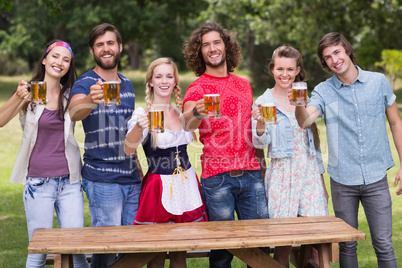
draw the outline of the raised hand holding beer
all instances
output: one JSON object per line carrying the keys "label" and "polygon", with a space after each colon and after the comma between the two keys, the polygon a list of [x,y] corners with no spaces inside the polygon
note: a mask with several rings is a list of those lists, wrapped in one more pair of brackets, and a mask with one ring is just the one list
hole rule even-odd
{"label": "raised hand holding beer", "polygon": [[137,123],[141,129],[144,129],[150,126],[149,125],[148,113],[147,112],[139,115],[138,114]]}
{"label": "raised hand holding beer", "polygon": [[276,104],[274,103],[265,103],[261,104],[257,104],[257,105],[252,111],[252,115],[255,120],[272,125],[273,124],[277,124],[277,119]]}
{"label": "raised hand holding beer", "polygon": [[121,105],[120,94],[120,83],[117,81],[105,81],[107,82],[103,82],[102,89],[103,87],[104,95],[104,102],[106,106],[117,106]]}
{"label": "raised hand holding beer", "polygon": [[163,133],[164,131],[164,111],[161,109],[155,110],[157,109],[152,109],[148,111],[149,117],[149,130],[150,132]]}
{"label": "raised hand holding beer", "polygon": [[298,106],[303,106],[307,105],[307,83],[305,82],[296,82],[292,83],[292,104]]}
{"label": "raised hand holding beer", "polygon": [[263,122],[266,123],[271,124],[269,125],[277,124],[277,115],[276,104],[274,103],[263,103],[261,109],[263,117]]}
{"label": "raised hand holding beer", "polygon": [[35,104],[40,105],[45,105],[47,102],[47,83],[42,81],[32,81],[26,85],[30,88],[30,101]]}
{"label": "raised hand holding beer", "polygon": [[29,101],[30,99],[30,93],[28,91],[28,83],[23,80],[21,80],[18,84],[17,91],[16,89],[16,94],[18,97],[20,99],[24,101]]}
{"label": "raised hand holding beer", "polygon": [[88,96],[89,96],[94,104],[100,104],[104,102],[104,93],[102,88],[103,82],[100,80],[98,80],[96,84],[95,84],[90,87],[90,92]]}
{"label": "raised hand holding beer", "polygon": [[256,128],[257,132],[258,135],[260,136],[264,133],[265,129],[264,119],[262,113],[262,106],[261,104],[257,104],[257,106],[253,108],[252,112],[252,116],[257,122]]}
{"label": "raised hand holding beer", "polygon": [[206,94],[204,95],[204,99],[205,113],[204,118],[220,118],[220,95],[218,94]]}

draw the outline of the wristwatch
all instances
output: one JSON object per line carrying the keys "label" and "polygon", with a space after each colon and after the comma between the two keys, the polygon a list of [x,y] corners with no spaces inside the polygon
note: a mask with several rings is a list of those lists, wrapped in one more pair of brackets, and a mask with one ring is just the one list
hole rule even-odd
{"label": "wristwatch", "polygon": [[203,116],[199,114],[196,108],[196,105],[193,109],[193,113],[194,117],[198,120],[202,120],[203,118]]}

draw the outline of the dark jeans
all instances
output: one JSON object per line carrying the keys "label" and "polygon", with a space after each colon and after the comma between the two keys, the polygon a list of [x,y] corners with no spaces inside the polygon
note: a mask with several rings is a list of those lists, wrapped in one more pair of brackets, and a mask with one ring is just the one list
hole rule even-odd
{"label": "dark jeans", "polygon": [[[358,216],[359,202],[361,202],[365,212],[372,239],[372,243],[377,257],[378,267],[391,268],[396,268],[397,264],[391,239],[392,233],[392,204],[386,175],[383,179],[375,183],[367,185],[349,186],[340,184],[331,179],[331,188],[332,198],[335,216],[340,218],[353,227],[358,229]],[[340,267],[358,268],[357,251],[357,241],[339,243],[339,253]]]}
{"label": "dark jeans", "polygon": [[[268,209],[263,180],[259,170],[254,171],[246,171],[243,175],[236,177],[232,177],[226,173],[222,173],[205,179],[201,179],[202,194],[204,199],[208,215],[210,221],[216,221],[235,220],[235,210],[239,220],[254,219],[259,219],[268,218]],[[225,250],[213,250],[210,254],[210,268],[222,268],[231,267],[230,264],[233,258],[232,254]]]}

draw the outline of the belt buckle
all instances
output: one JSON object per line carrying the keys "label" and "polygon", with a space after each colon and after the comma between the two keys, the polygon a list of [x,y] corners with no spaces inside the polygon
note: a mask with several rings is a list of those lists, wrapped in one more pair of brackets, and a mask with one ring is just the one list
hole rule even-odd
{"label": "belt buckle", "polygon": [[244,173],[244,171],[242,170],[231,170],[230,172],[229,170],[229,175],[232,177],[239,177],[243,175]]}

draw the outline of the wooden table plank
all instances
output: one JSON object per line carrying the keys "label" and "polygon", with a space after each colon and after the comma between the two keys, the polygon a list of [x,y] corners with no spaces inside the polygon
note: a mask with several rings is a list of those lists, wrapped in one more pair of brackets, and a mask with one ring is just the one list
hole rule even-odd
{"label": "wooden table plank", "polygon": [[39,229],[35,231],[28,248],[28,253],[72,253],[129,253],[152,252],[198,250],[213,249],[229,249],[250,248],[266,246],[279,246],[301,244],[311,244],[334,243],[342,241],[352,241],[365,239],[365,234],[351,227],[333,216],[324,216],[320,217],[312,217],[281,219],[255,220],[190,223],[171,224],[123,226],[50,229]]}

